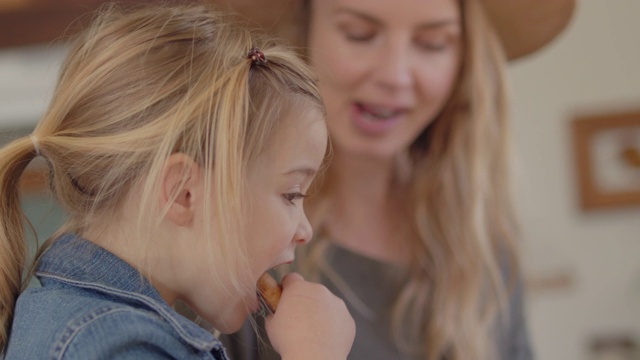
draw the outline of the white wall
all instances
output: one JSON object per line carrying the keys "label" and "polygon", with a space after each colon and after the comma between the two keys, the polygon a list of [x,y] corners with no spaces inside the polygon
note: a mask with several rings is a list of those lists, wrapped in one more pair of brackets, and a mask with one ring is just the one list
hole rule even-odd
{"label": "white wall", "polygon": [[532,335],[538,358],[542,360],[576,360],[589,359],[588,346],[592,336],[629,333],[640,341],[640,206],[584,213],[579,207],[570,122],[574,116],[595,113],[640,110],[640,0],[580,0],[575,17],[566,32],[546,49],[530,57],[514,63],[509,70],[512,84],[515,145],[517,160],[521,162],[517,173],[519,209],[523,225],[525,267],[529,276],[534,277],[564,273],[572,277],[571,285],[553,290],[530,291],[528,306]]}
{"label": "white wall", "polygon": [[[524,260],[527,275],[532,278],[566,274],[572,277],[571,285],[557,289],[532,291],[528,299],[528,310],[534,346],[539,360],[588,360],[588,341],[595,335],[628,332],[640,339],[640,207],[583,213],[578,206],[575,174],[569,124],[573,116],[594,111],[615,111],[640,108],[640,0],[580,0],[576,15],[568,30],[550,46],[535,55],[512,64],[509,70],[514,98],[513,113],[516,157],[521,162],[517,173],[519,209],[523,224]],[[41,47],[25,49],[0,51],[0,128],[35,123],[46,106],[64,49],[60,47]]]}
{"label": "white wall", "polygon": [[21,48],[12,48],[0,51],[0,129],[8,127],[13,128],[17,126],[34,125],[45,110],[52,92],[57,76],[57,72],[63,57],[65,48],[58,45],[56,46],[37,46]]}

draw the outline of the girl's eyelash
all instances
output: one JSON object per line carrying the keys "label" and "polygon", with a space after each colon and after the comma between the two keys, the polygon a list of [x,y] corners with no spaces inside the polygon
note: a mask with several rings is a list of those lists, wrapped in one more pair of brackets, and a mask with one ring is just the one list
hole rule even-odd
{"label": "girl's eyelash", "polygon": [[287,193],[283,194],[283,196],[286,200],[292,204],[294,204],[294,201],[300,199],[302,199],[309,196],[300,192],[294,192],[292,193]]}

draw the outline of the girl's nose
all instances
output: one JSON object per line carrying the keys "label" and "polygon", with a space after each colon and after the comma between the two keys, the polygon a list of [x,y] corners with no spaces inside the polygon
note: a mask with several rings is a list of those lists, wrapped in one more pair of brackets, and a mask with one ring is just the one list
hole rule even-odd
{"label": "girl's nose", "polygon": [[313,235],[313,231],[311,225],[304,213],[301,220],[295,233],[293,241],[298,245],[302,245],[308,243],[311,239]]}

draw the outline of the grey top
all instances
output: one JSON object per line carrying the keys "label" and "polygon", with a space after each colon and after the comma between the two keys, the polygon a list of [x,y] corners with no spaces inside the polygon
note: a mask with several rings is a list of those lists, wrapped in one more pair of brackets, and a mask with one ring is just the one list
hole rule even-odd
{"label": "grey top", "polygon": [[[349,360],[372,359],[403,359],[412,360],[416,359],[401,353],[392,340],[389,325],[390,309],[400,288],[406,279],[406,270],[402,267],[363,256],[336,245],[331,245],[327,252],[327,260],[329,267],[341,276],[342,286],[336,285],[337,281],[332,281],[326,276],[320,281],[335,294],[344,299],[347,306],[356,323],[356,336],[352,350],[349,356]],[[509,320],[506,324],[499,320],[495,339],[500,360],[532,360],[525,318],[523,313],[522,284],[519,280],[510,298],[509,311]],[[250,324],[246,326],[238,333],[221,337],[232,360],[268,360],[281,358],[269,347],[260,319],[258,319],[260,340],[256,341],[255,331]],[[262,344],[261,340],[267,343]]]}

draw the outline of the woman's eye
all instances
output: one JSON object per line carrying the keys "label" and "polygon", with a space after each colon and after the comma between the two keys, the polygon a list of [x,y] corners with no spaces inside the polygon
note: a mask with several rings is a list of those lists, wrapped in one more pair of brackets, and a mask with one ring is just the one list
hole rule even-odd
{"label": "woman's eye", "polygon": [[355,42],[365,42],[370,40],[374,38],[375,34],[376,33],[370,32],[351,32],[349,33],[345,33],[345,37],[349,40]]}
{"label": "woman's eye", "polygon": [[447,49],[449,44],[449,42],[445,40],[432,40],[428,41],[417,41],[417,46],[422,49],[428,51],[443,51]]}
{"label": "woman's eye", "polygon": [[347,40],[355,42],[365,42],[370,40],[374,38],[376,34],[375,28],[366,24],[340,24],[339,28],[342,33]]}
{"label": "woman's eye", "polygon": [[415,43],[417,47],[426,51],[438,52],[445,51],[455,44],[457,40],[457,36],[443,34],[432,36],[433,35],[424,36],[420,36],[415,39]]}
{"label": "woman's eye", "polygon": [[294,192],[290,193],[287,193],[283,194],[283,196],[289,203],[294,204],[294,201],[307,197],[307,195],[300,192]]}

